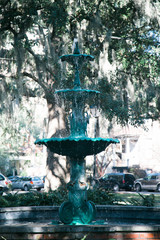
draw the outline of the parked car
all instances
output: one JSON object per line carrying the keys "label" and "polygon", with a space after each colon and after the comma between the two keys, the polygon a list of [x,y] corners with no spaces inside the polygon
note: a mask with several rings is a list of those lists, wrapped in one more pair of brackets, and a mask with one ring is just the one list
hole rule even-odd
{"label": "parked car", "polygon": [[1,173],[0,174],[0,195],[4,194],[3,193],[3,192],[7,192],[11,187],[11,181]]}
{"label": "parked car", "polygon": [[10,179],[12,183],[12,187],[11,185],[12,190],[19,189],[23,191],[27,191],[31,189],[32,188],[32,184],[34,184],[30,181],[33,180],[29,177],[20,177],[16,176],[12,178],[10,178]]}
{"label": "parked car", "polygon": [[45,183],[45,180],[46,176],[43,176],[42,181],[43,179],[43,183]]}
{"label": "parked car", "polygon": [[12,181],[17,179],[21,177],[18,176],[9,176],[8,178],[12,183]]}
{"label": "parked car", "polygon": [[40,180],[41,179],[44,184],[45,182],[45,180],[46,176],[40,176]]}
{"label": "parked car", "polygon": [[135,178],[133,174],[127,173],[109,173],[107,174],[106,174],[102,177],[98,179],[97,180],[96,184],[100,187],[102,187],[109,190],[119,191],[120,189],[127,190],[132,190],[134,185]]}
{"label": "parked car", "polygon": [[135,180],[134,185],[135,190],[138,192],[142,190],[151,190],[160,192],[160,173],[154,173],[150,174],[147,176],[146,177]]}
{"label": "parked car", "polygon": [[35,176],[37,177],[31,177],[32,190],[33,189],[37,189],[37,191],[40,191],[43,187],[44,189],[44,184],[43,179],[40,179],[42,178]]}

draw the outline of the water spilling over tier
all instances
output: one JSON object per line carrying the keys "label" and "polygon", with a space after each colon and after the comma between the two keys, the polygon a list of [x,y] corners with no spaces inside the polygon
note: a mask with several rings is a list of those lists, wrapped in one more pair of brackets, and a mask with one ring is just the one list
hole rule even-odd
{"label": "water spilling over tier", "polygon": [[61,89],[54,92],[62,98],[70,102],[72,107],[72,111],[69,117],[70,123],[70,136],[63,138],[53,138],[37,140],[35,143],[45,145],[51,152],[70,157],[70,181],[67,186],[69,193],[69,200],[61,205],[59,212],[60,218],[63,223],[68,224],[86,224],[92,221],[95,216],[96,209],[94,203],[87,201],[87,197],[86,193],[87,187],[85,172],[85,161],[84,159],[86,156],[96,154],[104,151],[109,144],[114,143],[114,144],[120,142],[116,139],[106,138],[91,138],[87,137],[87,131],[88,115],[85,111],[86,103],[100,94],[100,92],[95,90],[86,89],[82,89],[79,76],[79,72],[83,63],[87,61],[93,61],[94,57],[90,55],[80,54],[78,46],[78,42],[76,42],[73,54],[60,56],[61,61],[67,61],[68,63],[73,65],[75,72],[74,86],[73,89]]}

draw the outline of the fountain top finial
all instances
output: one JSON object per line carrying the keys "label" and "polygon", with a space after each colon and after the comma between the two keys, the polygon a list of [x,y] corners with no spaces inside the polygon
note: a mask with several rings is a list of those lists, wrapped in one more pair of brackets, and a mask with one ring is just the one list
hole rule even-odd
{"label": "fountain top finial", "polygon": [[60,57],[61,61],[67,61],[69,64],[73,65],[74,69],[75,69],[75,73],[74,88],[76,89],[80,89],[81,87],[81,85],[79,77],[79,71],[81,68],[81,66],[85,63],[83,62],[89,61],[93,61],[94,59],[94,57],[90,55],[85,54],[81,54],[79,50],[78,44],[78,40],[76,37],[73,42],[73,54],[64,55]]}
{"label": "fountain top finial", "polygon": [[80,54],[79,48],[78,45],[78,41],[77,43],[76,41],[74,50],[73,54]]}
{"label": "fountain top finial", "polygon": [[80,54],[80,52],[78,44],[78,39],[76,38],[74,38],[73,45],[73,54]]}
{"label": "fountain top finial", "polygon": [[73,42],[73,54],[62,55],[61,58],[60,56],[61,61],[66,61],[70,64],[72,64],[76,69],[78,68],[79,70],[81,66],[84,62],[89,61],[93,61],[94,59],[95,58],[91,55],[83,54],[81,54],[78,46],[78,39],[75,38]]}

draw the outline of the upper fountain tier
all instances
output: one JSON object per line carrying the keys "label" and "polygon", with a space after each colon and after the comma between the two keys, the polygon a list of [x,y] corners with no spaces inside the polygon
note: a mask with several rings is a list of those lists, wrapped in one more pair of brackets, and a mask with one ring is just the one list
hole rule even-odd
{"label": "upper fountain tier", "polygon": [[61,61],[65,61],[72,65],[73,65],[75,73],[74,84],[73,88],[71,89],[63,89],[57,90],[54,92],[60,96],[60,97],[69,101],[72,103],[72,112],[69,117],[70,125],[71,137],[83,137],[87,135],[87,130],[86,132],[88,119],[86,112],[85,114],[85,107],[86,103],[89,103],[89,105],[94,105],[97,100],[97,98],[100,92],[95,90],[87,89],[83,89],[82,90],[79,76],[79,72],[83,64],[88,61],[93,61],[94,57],[90,55],[84,54],[80,54],[80,52],[78,46],[78,42],[75,42],[75,47],[73,53],[74,54],[64,55],[60,57]]}
{"label": "upper fountain tier", "polygon": [[75,42],[75,47],[73,53],[74,54],[64,55],[60,57],[61,61],[65,61],[72,65],[73,65],[75,71],[74,88],[75,89],[81,89],[81,85],[79,76],[79,72],[83,64],[87,61],[93,61],[94,59],[94,57],[90,55],[84,54],[80,54],[79,48],[78,46],[78,42]]}
{"label": "upper fountain tier", "polygon": [[81,88],[81,84],[79,76],[79,72],[83,64],[88,61],[93,61],[94,59],[95,58],[91,55],[84,54],[80,54],[79,48],[78,46],[78,42],[75,42],[75,47],[73,53],[73,54],[64,55],[60,57],[61,61],[65,61],[72,65],[73,65],[75,73],[74,84],[74,85],[73,89],[64,89],[56,90],[55,92],[63,98],[72,101],[74,101],[74,98],[78,103],[79,101],[83,102],[84,99],[93,99],[94,97],[95,96],[100,93],[99,91],[87,89],[83,89]]}

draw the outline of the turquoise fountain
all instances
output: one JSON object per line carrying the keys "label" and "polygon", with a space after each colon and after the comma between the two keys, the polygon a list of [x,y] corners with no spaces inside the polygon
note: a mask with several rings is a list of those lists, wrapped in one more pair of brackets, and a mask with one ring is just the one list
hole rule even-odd
{"label": "turquoise fountain", "polygon": [[75,72],[74,86],[73,89],[63,89],[55,91],[55,94],[58,94],[61,98],[65,99],[70,102],[72,107],[72,111],[69,117],[70,125],[70,136],[63,138],[53,138],[37,140],[34,144],[42,144],[46,146],[51,152],[61,155],[70,157],[70,180],[67,185],[68,193],[69,191],[68,201],[63,202],[59,209],[59,216],[62,223],[67,224],[88,224],[95,218],[96,210],[95,204],[91,201],[87,201],[87,186],[85,170],[85,156],[97,154],[105,150],[108,145],[112,143],[114,144],[120,142],[116,139],[106,138],[91,138],[87,137],[87,129],[88,117],[85,111],[85,107],[87,102],[96,97],[101,93],[95,90],[86,89],[82,89],[79,76],[79,72],[83,63],[94,60],[93,56],[84,54],[80,54],[78,46],[78,42],[76,42],[73,54],[64,55],[60,57],[61,61],[67,61],[68,63],[73,65]]}

